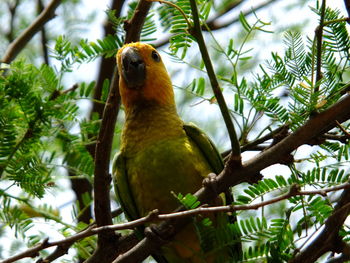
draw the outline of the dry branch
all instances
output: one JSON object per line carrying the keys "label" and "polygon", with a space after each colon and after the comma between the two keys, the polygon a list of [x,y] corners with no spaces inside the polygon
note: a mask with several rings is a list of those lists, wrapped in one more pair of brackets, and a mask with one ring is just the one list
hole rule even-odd
{"label": "dry branch", "polygon": [[340,238],[339,232],[350,212],[350,189],[346,189],[342,194],[332,214],[326,221],[324,228],[320,234],[303,250],[292,259],[288,263],[310,263],[315,262],[320,256],[329,251],[337,253],[343,253],[344,246],[348,246],[343,242],[341,236]]}
{"label": "dry branch", "polygon": [[[206,215],[213,213],[229,212],[258,209],[287,199],[296,196],[316,195],[327,196],[328,193],[337,191],[350,188],[350,183],[347,182],[340,185],[327,188],[307,191],[301,191],[299,186],[295,184],[291,186],[290,190],[286,193],[266,201],[248,205],[232,205],[209,207],[200,207],[195,209],[165,214],[159,214],[156,210],[151,212],[148,216],[139,219],[124,223],[99,227],[92,225],[86,229],[76,234],[64,239],[58,241],[50,242],[46,239],[41,243],[19,254],[7,259],[0,263],[10,263],[26,257],[32,257],[38,254],[42,250],[49,247],[57,247],[54,253],[51,254],[51,258],[55,257],[57,253],[60,257],[65,254],[70,246],[75,242],[84,238],[103,232],[115,231],[135,228],[146,223],[155,222],[162,220],[174,219],[179,218],[184,218],[201,214]],[[118,214],[122,211],[116,209],[115,213]]]}
{"label": "dry branch", "polygon": [[26,45],[34,36],[38,32],[43,28],[45,24],[55,16],[55,10],[63,0],[52,0],[48,5],[33,22],[30,26],[21,33],[9,46],[1,60],[4,63],[10,63],[20,52]]}
{"label": "dry branch", "polygon": [[[112,214],[111,216],[109,189],[110,189],[111,177],[109,173],[109,166],[112,143],[116,121],[121,101],[119,91],[119,78],[116,66],[115,67],[109,95],[104,109],[102,121],[96,145],[95,155],[94,188],[94,201],[96,222],[98,226],[112,225]],[[116,256],[118,252],[117,248],[119,235],[118,237],[114,232],[102,232],[98,234],[98,246],[92,257],[88,259],[87,263],[107,262],[111,262]],[[126,38],[125,43],[136,41],[140,39],[141,30],[151,5],[149,2],[140,0],[133,16],[130,20],[125,22],[126,34]]]}
{"label": "dry branch", "polygon": [[241,153],[239,140],[234,127],[233,122],[224,97],[222,93],[221,88],[217,79],[205,42],[202,32],[197,6],[195,0],[190,0],[190,3],[193,16],[193,28],[190,28],[190,32],[197,42],[202,56],[203,61],[207,71],[208,77],[209,77],[212,89],[218,104],[226,126],[231,143],[231,148],[232,150],[231,155],[231,159],[236,160],[237,166],[241,166]]}

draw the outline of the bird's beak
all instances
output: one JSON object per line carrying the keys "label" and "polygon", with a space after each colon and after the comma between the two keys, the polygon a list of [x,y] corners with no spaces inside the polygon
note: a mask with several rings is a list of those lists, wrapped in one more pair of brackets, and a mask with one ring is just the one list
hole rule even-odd
{"label": "bird's beak", "polygon": [[121,55],[122,65],[122,75],[126,83],[128,88],[136,89],[142,87],[145,81],[146,74],[145,65],[145,64],[137,49],[132,47],[127,47],[122,51]]}

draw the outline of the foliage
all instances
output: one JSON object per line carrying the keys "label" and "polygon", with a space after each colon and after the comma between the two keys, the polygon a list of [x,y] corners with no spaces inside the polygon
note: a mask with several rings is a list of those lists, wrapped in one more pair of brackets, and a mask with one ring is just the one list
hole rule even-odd
{"label": "foliage", "polygon": [[[92,174],[93,161],[83,145],[89,141],[83,141],[84,129],[80,135],[69,134],[72,124],[77,121],[79,110],[76,104],[80,94],[90,96],[91,88],[89,93],[85,85],[77,86],[75,90],[66,92],[60,82],[59,75],[51,67],[44,65],[38,68],[31,64],[27,64],[24,60],[18,60],[10,65],[6,70],[2,71],[0,79],[0,103],[1,107],[0,114],[1,124],[0,141],[0,177],[4,183],[0,192],[1,204],[0,221],[15,229],[15,234],[24,237],[27,230],[33,226],[33,218],[42,217],[65,225],[58,216],[55,209],[35,206],[31,199],[44,197],[46,192],[56,187],[57,178],[61,177],[58,167],[66,167],[75,171],[76,175],[89,178]],[[25,237],[30,243],[39,242],[41,238],[37,236]],[[23,198],[9,193],[17,193],[19,189],[23,190]],[[74,162],[73,153],[76,158]],[[61,158],[66,155],[66,159]]]}
{"label": "foliage", "polygon": [[[42,219],[55,225],[62,236],[69,236],[85,228],[86,224],[77,221],[81,211],[76,206],[73,213],[74,225],[66,223],[57,208],[46,205],[39,205],[50,191],[57,191],[60,187],[60,179],[73,175],[70,179],[83,178],[92,183],[94,159],[88,147],[96,142],[101,120],[92,114],[89,118],[79,110],[79,100],[92,100],[96,82],[78,84],[68,88],[63,81],[63,77],[72,73],[76,67],[103,57],[112,58],[124,42],[123,22],[134,14],[137,2],[132,0],[127,7],[125,16],[117,17],[114,11],[105,11],[116,33],[94,41],[85,39],[73,40],[66,33],[56,37],[49,56],[60,66],[43,65],[37,66],[21,58],[8,65],[1,65],[0,84],[0,221],[4,229],[13,229],[15,236],[32,246],[43,240],[43,234],[27,235],[28,231],[36,227]],[[214,62],[218,64],[218,78],[222,89],[227,95],[230,111],[240,135],[240,142],[243,147],[248,146],[281,127],[288,127],[290,132],[295,131],[314,115],[327,109],[342,98],[349,89],[348,76],[350,41],[345,22],[339,11],[326,7],[321,62],[321,68],[317,68],[317,53],[316,36],[306,37],[299,31],[286,31],[284,35],[285,53],[272,52],[270,59],[254,68],[255,63],[253,50],[249,45],[253,37],[262,34],[270,36],[270,24],[258,18],[253,22],[241,13],[239,19],[242,30],[240,41],[228,36],[223,45],[205,24],[212,11],[218,12],[231,2],[224,0],[221,6],[211,1],[197,1],[203,29],[208,30],[206,37]],[[213,252],[224,250],[236,243],[243,242],[243,262],[288,262],[297,248],[324,225],[334,208],[334,196],[295,196],[283,201],[281,206],[261,208],[257,211],[238,211],[238,221],[218,229],[214,227],[209,219],[194,219],[203,250]],[[293,153],[294,161],[286,165],[289,174],[272,173],[256,184],[240,186],[240,190],[234,190],[235,204],[244,206],[257,203],[288,192],[295,183],[303,190],[327,188],[349,182],[349,171],[343,167],[349,164],[350,146],[343,130],[349,130],[349,121],[334,129],[318,142],[310,142],[311,153],[298,159],[298,151]],[[143,41],[152,42],[161,31],[171,33],[169,54],[174,61],[193,68],[196,73],[182,89],[215,105],[216,99],[207,87],[209,82],[201,60],[193,57],[190,51],[197,47],[191,32],[193,21],[189,1],[179,0],[173,2],[179,9],[166,5],[154,6],[146,18],[141,37]],[[78,252],[76,257],[89,258],[93,252],[96,241],[94,236],[75,243]],[[194,209],[201,204],[190,194],[173,196],[188,209]],[[100,100],[95,102],[105,105],[111,80],[105,79]],[[342,238],[347,242],[350,238],[348,228],[341,229]],[[265,147],[279,139],[271,136],[268,141],[255,145]],[[311,10],[321,17],[319,3]],[[316,83],[317,70],[322,72],[322,79]],[[84,196],[84,204],[92,203],[91,197]],[[19,243],[13,242],[14,248],[18,249]],[[118,222],[125,219],[117,217]]]}

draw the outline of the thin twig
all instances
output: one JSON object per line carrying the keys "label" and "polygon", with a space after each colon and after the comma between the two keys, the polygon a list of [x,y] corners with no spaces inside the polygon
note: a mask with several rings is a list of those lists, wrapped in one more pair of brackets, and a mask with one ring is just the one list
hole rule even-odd
{"label": "thin twig", "polygon": [[316,28],[315,33],[315,34],[317,46],[316,71],[316,78],[315,88],[314,90],[316,94],[319,90],[320,81],[322,78],[322,68],[321,70],[322,62],[322,51],[323,31],[324,23],[326,4],[326,0],[322,0],[321,12],[320,19],[320,23],[318,27]]}
{"label": "thin twig", "polygon": [[48,5],[33,22],[30,26],[21,33],[9,46],[1,60],[4,63],[10,63],[19,53],[34,36],[38,32],[42,29],[45,24],[55,16],[55,10],[63,0],[52,0]]}
{"label": "thin twig", "polygon": [[10,13],[9,26],[9,30],[6,34],[7,37],[10,42],[12,42],[13,41],[15,28],[14,27],[14,23],[16,15],[16,12],[19,5],[19,0],[15,0],[15,2],[14,3],[8,2],[8,8]]}
{"label": "thin twig", "polygon": [[350,20],[350,18],[348,17],[344,18],[342,18],[331,20],[326,21],[323,23],[323,27],[327,26],[334,23],[349,22]]}
{"label": "thin twig", "polygon": [[[253,141],[251,141],[245,144],[241,147],[241,151],[244,152],[244,151],[259,150],[263,150],[267,148],[268,147],[259,147],[258,145],[267,141],[268,140],[272,139],[274,136],[286,128],[285,126],[282,126],[261,137]],[[228,157],[231,151],[232,150],[227,150],[222,153],[221,154],[222,158],[224,158],[224,160]]]}
{"label": "thin twig", "polygon": [[[43,54],[44,62],[45,64],[49,65],[49,58],[47,44],[47,37],[46,32],[45,25],[43,25],[41,31],[41,46]],[[42,0],[37,0],[38,10],[39,15],[43,10],[44,8],[44,4],[43,6]]]}
{"label": "thin twig", "polygon": [[96,234],[91,232],[95,225],[93,225],[88,228],[76,234],[64,239],[57,241],[49,242],[47,237],[43,242],[38,244],[31,248],[23,252],[6,259],[0,262],[1,263],[9,263],[28,257],[34,257],[38,255],[38,252],[49,247],[58,246],[60,246],[71,243],[71,242],[75,242],[83,238]]}
{"label": "thin twig", "polygon": [[62,95],[69,94],[67,93],[73,92],[80,87],[79,86],[76,82],[73,86],[65,90],[59,91],[61,90],[54,90],[50,96],[49,95],[49,100],[54,100],[58,97]]}
{"label": "thin twig", "polygon": [[[240,21],[238,16],[227,20],[224,21],[226,22],[218,23],[219,19],[222,15],[218,15],[220,16],[216,16],[207,21],[207,24],[209,28],[209,30],[216,30],[228,27],[229,26]],[[278,1],[276,0],[270,0],[263,2],[258,4],[258,5],[253,7],[246,11],[242,12],[245,17],[251,14],[255,14],[255,12],[266,7],[272,3]],[[206,31],[206,30],[203,26],[203,30]]]}
{"label": "thin twig", "polygon": [[192,25],[184,11],[178,6],[175,4],[169,1],[161,0],[148,0],[146,1],[153,2],[157,2],[166,4],[173,7],[179,11],[184,18],[189,28],[190,26],[191,28],[191,24]]}
{"label": "thin twig", "polygon": [[189,210],[164,214],[160,214],[159,215],[157,211],[153,211],[146,217],[141,218],[137,220],[128,222],[128,223],[110,226],[106,226],[106,229],[113,230],[121,230],[130,228],[131,229],[150,221],[173,219],[198,215],[204,215],[212,213],[231,212],[237,211],[254,210],[258,209],[262,207],[276,203],[296,196],[315,195],[327,196],[327,193],[346,189],[350,187],[350,183],[345,183],[340,185],[328,188],[306,191],[300,191],[300,187],[297,185],[292,185],[290,191],[284,194],[262,202],[254,204],[248,205],[232,205],[209,207],[201,207]]}
{"label": "thin twig", "polygon": [[112,143],[116,120],[118,113],[120,104],[119,85],[119,76],[115,71],[114,77],[111,84],[110,91],[104,111],[99,134],[97,139],[95,157],[94,182],[94,198],[96,222],[98,226],[108,225],[112,224],[112,218],[110,204],[110,197],[109,193],[111,178],[109,173],[110,153],[111,155]]}
{"label": "thin twig", "polygon": [[190,29],[190,33],[196,38],[207,72],[209,77],[214,94],[216,98],[227,128],[228,132],[231,142],[231,147],[232,151],[231,158],[236,161],[239,167],[241,160],[240,150],[240,146],[236,132],[227,106],[224,98],[219,84],[212,64],[210,58],[208,51],[206,47],[201,28],[197,6],[195,0],[190,0],[190,3],[193,17],[194,27]]}
{"label": "thin twig", "polygon": [[[90,228],[91,230],[91,234],[88,233],[90,232],[86,232],[87,236],[83,237],[79,235],[81,233],[80,232],[76,234],[76,236],[77,234],[79,239],[75,240],[70,239],[69,243],[64,239],[60,241],[56,248],[51,254],[47,256],[43,259],[39,259],[36,263],[42,263],[51,262],[56,259],[66,254],[71,246],[77,241],[86,237],[93,235],[94,235],[98,232],[95,233],[94,230],[96,226],[95,222],[92,222],[86,229],[81,232],[83,232]],[[124,212],[121,210],[123,209],[119,208],[111,212],[112,213],[112,217],[114,218],[118,216]],[[75,235],[72,235],[70,238]]]}
{"label": "thin twig", "polygon": [[[105,105],[100,103],[102,95],[103,84],[104,84],[106,79],[112,81],[116,66],[115,58],[108,58],[102,57],[101,62],[99,67],[99,71],[95,87],[94,87],[91,111],[90,110],[89,119],[92,120],[97,114],[98,119],[102,119],[104,109]],[[77,181],[71,176],[72,188],[74,190],[79,206],[80,211],[78,219],[86,223],[91,221],[92,216],[91,205],[86,205],[84,201],[85,194],[86,195],[92,196],[92,185],[89,180],[85,178],[81,180]],[[92,140],[92,143],[84,145],[85,147],[95,162],[96,144],[96,135],[92,132],[88,132],[87,136],[89,140]],[[110,4],[110,8],[115,11],[115,16],[118,17],[120,16],[121,10],[124,4],[124,0],[112,0]],[[104,36],[113,35],[115,30],[113,29],[113,25],[106,20],[104,23]],[[118,97],[119,101],[121,99]]]}
{"label": "thin twig", "polygon": [[322,139],[338,141],[342,143],[346,143],[348,140],[349,138],[350,140],[350,135],[339,135],[327,133],[327,134],[322,135],[321,138],[321,142],[322,140]]}
{"label": "thin twig", "polygon": [[341,131],[345,134],[346,137],[347,135],[347,138],[350,138],[350,134],[336,119],[336,124]]}
{"label": "thin twig", "polygon": [[74,242],[101,232],[133,229],[138,226],[143,225],[146,223],[155,222],[161,220],[179,218],[188,217],[198,215],[207,215],[211,213],[216,213],[249,210],[253,210],[282,201],[295,196],[310,195],[319,195],[326,196],[328,192],[333,192],[345,189],[350,188],[350,183],[345,183],[340,185],[328,188],[308,191],[300,191],[300,188],[296,185],[292,185],[290,191],[285,194],[279,196],[266,201],[255,204],[247,205],[233,205],[209,207],[200,207],[195,209],[165,214],[159,214],[157,210],[152,211],[146,216],[136,220],[124,223],[99,227],[92,225],[86,229],[76,234],[64,239],[52,242],[49,242],[47,238],[41,243],[19,254],[0,262],[2,263],[10,263],[26,257],[32,257],[38,254],[39,251],[51,247],[57,246],[60,253],[67,250]]}

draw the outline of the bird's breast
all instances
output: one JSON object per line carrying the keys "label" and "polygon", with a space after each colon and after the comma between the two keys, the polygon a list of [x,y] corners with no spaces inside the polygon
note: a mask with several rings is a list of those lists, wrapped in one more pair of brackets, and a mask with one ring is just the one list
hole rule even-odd
{"label": "bird's breast", "polygon": [[137,208],[142,216],[146,215],[150,211],[154,209],[158,209],[163,213],[170,212],[180,205],[174,194],[181,194],[194,193],[200,187],[204,178],[211,170],[198,148],[194,144],[187,136],[182,136],[177,138],[164,139],[154,143],[144,148],[133,156],[126,159],[126,167],[131,190],[135,200]]}

